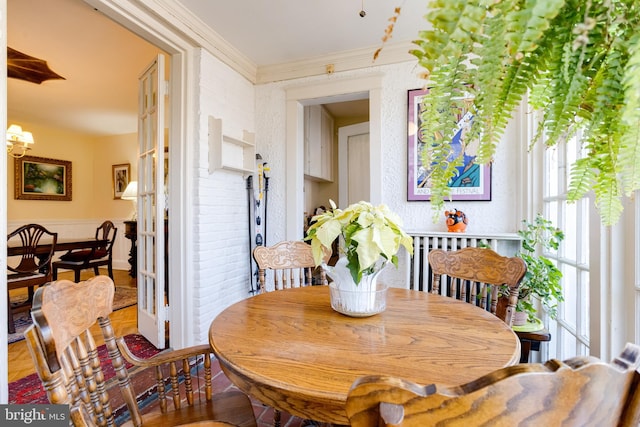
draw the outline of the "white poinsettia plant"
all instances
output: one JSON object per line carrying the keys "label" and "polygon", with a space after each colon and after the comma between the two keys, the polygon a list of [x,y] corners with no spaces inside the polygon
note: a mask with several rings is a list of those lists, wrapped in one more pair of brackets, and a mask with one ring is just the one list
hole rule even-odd
{"label": "white poinsettia plant", "polygon": [[363,274],[369,274],[373,273],[380,259],[391,262],[397,267],[397,253],[403,245],[409,254],[413,254],[413,239],[402,230],[400,218],[384,204],[376,206],[363,201],[351,205],[343,210],[337,208],[334,202],[330,200],[332,209],[313,217],[305,239],[311,242],[315,264],[321,265],[326,250],[331,251],[332,243],[340,237],[340,255],[345,257],[348,261],[347,266],[356,284],[360,282]]}

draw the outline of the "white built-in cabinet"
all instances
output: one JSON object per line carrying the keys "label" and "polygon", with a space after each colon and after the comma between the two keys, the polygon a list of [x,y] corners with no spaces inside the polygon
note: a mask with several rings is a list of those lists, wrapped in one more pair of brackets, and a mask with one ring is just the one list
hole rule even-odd
{"label": "white built-in cabinet", "polygon": [[322,181],[333,181],[333,144],[334,122],[332,117],[322,105],[304,106],[304,140],[305,156],[304,173],[306,178]]}
{"label": "white built-in cabinet", "polygon": [[255,167],[255,134],[244,130],[242,139],[223,134],[222,127],[222,120],[209,116],[209,172],[212,173],[217,170],[221,169],[248,174],[253,174]]}

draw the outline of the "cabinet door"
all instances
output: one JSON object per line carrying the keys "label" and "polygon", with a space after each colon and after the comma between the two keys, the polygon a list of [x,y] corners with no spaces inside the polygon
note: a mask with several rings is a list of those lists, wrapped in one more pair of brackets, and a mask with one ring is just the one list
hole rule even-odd
{"label": "cabinet door", "polygon": [[332,180],[333,141],[334,123],[333,119],[324,108],[321,108],[321,135],[320,137],[321,153],[320,178],[330,181]]}
{"label": "cabinet door", "polygon": [[311,147],[312,143],[311,138],[311,107],[304,107],[304,175],[311,175],[311,155],[312,157]]}
{"label": "cabinet door", "polygon": [[312,178],[329,181],[332,179],[333,126],[333,119],[321,105],[307,106],[304,111],[305,121],[304,131],[305,153],[305,158],[304,171],[306,176]]}

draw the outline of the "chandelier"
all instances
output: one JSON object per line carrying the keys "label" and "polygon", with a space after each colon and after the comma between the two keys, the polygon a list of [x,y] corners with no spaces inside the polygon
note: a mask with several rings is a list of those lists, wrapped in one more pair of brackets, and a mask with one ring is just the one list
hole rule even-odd
{"label": "chandelier", "polygon": [[15,158],[21,158],[31,149],[30,145],[34,143],[32,132],[23,131],[21,126],[13,124],[7,129],[6,136],[7,153]]}

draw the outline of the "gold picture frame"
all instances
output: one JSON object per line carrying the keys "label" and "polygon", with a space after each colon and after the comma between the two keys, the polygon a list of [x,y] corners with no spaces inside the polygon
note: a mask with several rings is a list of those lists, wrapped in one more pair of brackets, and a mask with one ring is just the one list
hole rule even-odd
{"label": "gold picture frame", "polygon": [[122,195],[124,192],[130,180],[130,163],[124,164],[112,165],[112,184],[114,199],[121,199]]}
{"label": "gold picture frame", "polygon": [[72,201],[72,162],[63,160],[30,156],[25,156],[20,158],[16,158],[14,163],[15,177],[15,199],[28,200]]}

